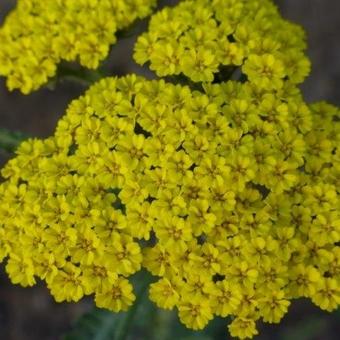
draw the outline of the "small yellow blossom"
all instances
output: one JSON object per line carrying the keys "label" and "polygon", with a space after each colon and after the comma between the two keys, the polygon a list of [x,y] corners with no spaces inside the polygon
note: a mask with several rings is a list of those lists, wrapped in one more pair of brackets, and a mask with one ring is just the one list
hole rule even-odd
{"label": "small yellow blossom", "polygon": [[195,330],[199,330],[204,328],[207,324],[213,317],[212,311],[208,301],[200,296],[184,299],[179,302],[179,317],[181,321],[189,328]]}
{"label": "small yellow blossom", "polygon": [[176,278],[173,279],[175,283],[170,282],[169,279],[163,278],[155,283],[151,284],[149,293],[150,299],[156,303],[160,307],[166,309],[173,309],[173,307],[177,305],[179,301],[180,295],[178,291],[178,285],[180,284]]}
{"label": "small yellow blossom", "polygon": [[118,278],[112,283],[110,283],[98,289],[95,296],[95,301],[97,306],[101,308],[105,308],[114,312],[125,311],[131,306],[135,299],[135,295],[133,293],[133,288],[131,284],[126,279],[122,278]]}
{"label": "small yellow blossom", "polygon": [[254,320],[242,317],[237,317],[232,321],[228,327],[230,333],[232,337],[233,337],[241,339],[253,338],[254,336],[258,334],[258,332],[256,328],[256,324]]}

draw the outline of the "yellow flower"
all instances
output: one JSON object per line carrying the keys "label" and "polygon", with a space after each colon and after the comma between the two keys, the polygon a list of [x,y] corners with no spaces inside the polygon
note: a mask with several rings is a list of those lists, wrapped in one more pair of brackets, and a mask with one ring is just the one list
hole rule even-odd
{"label": "yellow flower", "polygon": [[174,277],[171,282],[168,278],[164,278],[150,285],[149,295],[151,300],[155,302],[160,308],[172,310],[174,306],[176,306],[179,301],[180,295],[178,291],[178,288],[181,283]]}
{"label": "yellow flower", "polygon": [[139,270],[141,266],[142,257],[140,248],[138,243],[134,242],[132,237],[128,235],[115,232],[111,234],[111,241],[112,249],[109,249],[103,260],[110,272],[116,272],[121,275],[126,276],[133,274]]}
{"label": "yellow flower", "polygon": [[15,8],[8,16],[0,31],[0,75],[7,77],[7,86],[10,90],[19,89],[22,93],[27,94],[39,88],[56,74],[57,66],[62,60],[71,61],[79,60],[81,65],[93,69],[97,68],[102,60],[108,55],[110,45],[116,42],[116,32],[128,27],[138,18],[143,18],[150,14],[151,10],[156,4],[156,0],[134,0],[130,1],[116,0],[101,1],[91,3],[87,1],[79,1],[75,4],[73,0],[57,1],[46,1],[44,6],[33,0],[20,0]]}
{"label": "yellow flower", "polygon": [[334,244],[340,241],[340,217],[338,212],[334,211],[332,211],[322,214],[318,214],[312,222],[313,224],[309,231],[309,235],[312,240],[316,241],[319,245],[324,246],[327,244]]}
{"label": "yellow flower", "polygon": [[243,285],[245,287],[251,287],[256,283],[258,275],[258,270],[255,269],[245,261],[236,261],[236,263],[232,267],[225,269],[227,275],[230,279],[231,282],[235,282],[235,283]]}
{"label": "yellow flower", "polygon": [[267,297],[263,298],[259,305],[264,322],[275,323],[279,323],[284,314],[286,314],[290,303],[286,298],[285,300],[285,295],[283,291],[274,291]]}
{"label": "yellow flower", "polygon": [[190,241],[193,237],[192,232],[192,228],[189,220],[185,220],[176,216],[171,215],[167,212],[162,214],[161,215],[156,223],[155,222],[154,230],[157,237],[166,249],[176,249],[181,250],[185,249],[186,242]]}
{"label": "yellow flower", "polygon": [[223,317],[227,317],[229,315],[234,314],[237,310],[237,308],[240,303],[242,296],[241,291],[241,287],[235,284],[231,284],[228,280],[224,279],[223,281],[219,281],[215,284],[217,289],[216,294],[213,298],[212,306],[215,311],[216,315]]}
{"label": "yellow flower", "polygon": [[[83,272],[82,282],[84,289],[85,294],[89,295],[99,290],[104,287],[111,285],[117,280],[117,275],[115,272],[109,271],[107,267],[99,265],[94,264],[84,267]],[[102,262],[97,259],[96,260],[97,264]]]}
{"label": "yellow flower", "polygon": [[131,284],[126,279],[122,278],[118,278],[113,282],[106,285],[98,289],[95,295],[95,302],[97,307],[101,308],[105,308],[114,312],[126,311],[132,304],[135,300],[135,296],[133,293],[133,288]]}
{"label": "yellow flower", "polygon": [[25,287],[34,285],[36,281],[34,277],[34,269],[32,259],[28,257],[23,254],[20,256],[13,253],[10,257],[6,266],[6,271],[14,284],[20,284]]}
{"label": "yellow flower", "polygon": [[208,212],[210,206],[208,200],[195,200],[191,205],[188,212],[189,212],[188,220],[191,224],[193,229],[193,235],[198,236],[204,232],[208,234],[215,224],[216,216],[212,213]]}
{"label": "yellow flower", "polygon": [[179,67],[181,59],[183,52],[180,48],[175,48],[170,44],[165,45],[160,48],[156,45],[152,53],[153,63],[150,68],[155,71],[158,76],[161,77],[167,75],[172,75],[179,74]]}
{"label": "yellow flower", "polygon": [[312,266],[306,266],[300,264],[293,268],[292,267],[291,275],[291,279],[292,283],[290,285],[291,294],[293,297],[300,296],[312,297],[315,293],[319,284],[322,280],[320,274],[316,268]]}
{"label": "yellow flower", "polygon": [[254,55],[250,55],[243,67],[243,71],[248,77],[250,81],[261,88],[281,88],[283,85],[283,79],[286,75],[283,63],[279,60],[276,59],[274,55],[270,54],[265,54],[261,56]]}
{"label": "yellow flower", "polygon": [[168,276],[173,270],[173,265],[172,265],[174,254],[159,244],[151,248],[144,248],[143,257],[143,266],[154,275],[159,276]]}
{"label": "yellow flower", "polygon": [[[257,334],[255,320],[277,324],[286,313],[291,300],[306,297],[325,310],[334,310],[339,303],[337,280],[340,272],[338,193],[338,163],[336,110],[326,105],[314,105],[310,111],[299,93],[282,78],[282,88],[259,88],[249,81],[205,84],[200,90],[156,80],[150,81],[133,75],[122,78],[107,78],[96,83],[80,98],[72,102],[53,136],[43,141],[37,139],[23,142],[12,159],[2,171],[3,180],[0,185],[0,257],[7,262],[6,270],[12,282],[27,286],[34,285],[37,278],[45,281],[56,301],[77,301],[85,295],[95,294],[96,306],[117,312],[127,310],[135,300],[129,278],[139,270],[147,270],[159,279],[150,286],[149,296],[160,308],[177,310],[181,321],[189,328],[202,330],[215,315],[234,318],[229,327],[232,336],[248,338]],[[236,36],[243,49],[264,50],[280,47],[275,42],[263,41],[257,48],[258,34],[239,27]],[[219,36],[210,12],[205,6],[199,8],[194,21],[207,20],[213,31],[209,37]],[[234,4],[224,14],[234,20],[240,15]],[[198,41],[206,35],[197,30],[186,41]],[[164,34],[179,27],[175,18],[170,27],[162,26]],[[321,127],[322,117],[329,123]],[[226,0],[218,0],[213,7]]]}
{"label": "yellow flower", "polygon": [[181,300],[178,304],[179,316],[182,323],[186,325],[189,329],[198,330],[203,329],[207,324],[213,317],[213,316],[209,302],[205,299],[199,296],[189,298]]}
{"label": "yellow flower", "polygon": [[84,288],[82,275],[82,271],[78,267],[71,263],[68,263],[63,266],[48,284],[48,289],[49,287],[51,293],[54,297],[57,302],[68,301],[66,302],[75,301],[79,301],[84,295]]}
{"label": "yellow flower", "polygon": [[251,338],[258,334],[255,321],[252,319],[241,317],[236,317],[231,323],[228,327],[230,333],[232,337],[236,337],[240,339],[244,339]]}
{"label": "yellow flower", "polygon": [[[150,68],[161,76],[176,75],[182,73],[192,81],[197,82],[211,82],[215,79],[224,78],[234,71],[236,66],[240,66],[249,79],[255,86],[265,89],[282,89],[284,81],[291,84],[301,83],[310,71],[310,64],[303,52],[306,47],[304,32],[289,22],[282,19],[271,1],[264,1],[260,4],[255,0],[238,3],[228,0],[209,1],[205,0],[186,0],[171,8],[165,8],[151,17],[148,30],[137,39],[134,56],[135,60],[140,64],[150,63]],[[260,11],[262,15],[256,15]]]}
{"label": "yellow flower", "polygon": [[217,274],[221,272],[221,267],[220,256],[218,248],[214,247],[213,245],[206,242],[198,249],[198,252],[190,254],[189,257],[191,263],[193,267],[201,271],[201,274],[208,277]]}
{"label": "yellow flower", "polygon": [[325,278],[321,281],[316,294],[312,298],[313,303],[320,307],[322,309],[330,312],[334,310],[339,306],[340,300],[340,290],[338,282],[332,278]]}
{"label": "yellow flower", "polygon": [[143,238],[147,240],[150,238],[150,233],[154,219],[150,211],[150,205],[147,201],[140,204],[133,202],[128,205],[127,210],[127,222],[130,233],[135,237],[139,238]]}
{"label": "yellow flower", "polygon": [[196,82],[203,81],[208,82],[212,82],[214,78],[213,74],[218,71],[218,63],[215,56],[212,51],[204,49],[198,49],[197,51],[193,50],[189,50],[189,53],[181,58],[181,67],[183,71],[184,75],[190,78]]}

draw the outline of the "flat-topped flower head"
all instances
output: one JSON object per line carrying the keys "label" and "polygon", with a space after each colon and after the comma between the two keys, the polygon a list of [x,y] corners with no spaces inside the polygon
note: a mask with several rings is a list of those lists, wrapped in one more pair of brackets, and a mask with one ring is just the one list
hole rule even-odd
{"label": "flat-topped flower head", "polygon": [[145,17],[151,13],[151,9],[155,6],[157,0],[47,0],[42,2],[35,0],[18,0],[17,6],[6,18],[4,25],[0,29],[0,75],[7,77],[7,86],[10,90],[17,89],[26,94],[38,89],[56,74],[58,64],[62,61],[76,61],[86,68],[95,69],[99,66],[100,62],[108,56],[110,46],[116,42],[116,33],[132,24],[136,19]]}
{"label": "flat-topped flower head", "polygon": [[148,31],[139,37],[135,46],[134,57],[137,63],[142,64],[149,63],[151,68],[159,77],[184,75],[194,82],[212,82],[224,77],[228,77],[233,73],[242,73],[259,88],[282,88],[285,82],[296,84],[301,83],[308,74],[310,69],[310,64],[303,52],[306,46],[304,33],[301,28],[282,18],[272,1],[247,0],[186,0],[173,7],[168,7],[153,15],[150,22]]}
{"label": "flat-topped flower head", "polygon": [[[177,310],[182,323],[195,330],[204,328],[215,316],[234,317],[229,329],[231,335],[243,339],[257,335],[256,322],[278,323],[287,312],[292,299],[307,297],[324,310],[333,311],[339,304],[340,255],[338,244],[340,239],[339,190],[338,110],[324,102],[307,107],[298,91],[288,95],[284,89],[260,89],[252,82],[233,82],[205,85],[203,92],[158,80],[151,81],[133,75],[121,78],[106,78],[93,85],[85,94],[71,103],[65,116],[59,121],[54,136],[44,140],[33,139],[22,143],[13,159],[2,170],[3,181],[0,186],[0,232],[1,258],[6,260],[6,270],[13,283],[30,286],[43,279],[57,301],[77,301],[85,295],[94,295],[96,306],[117,312],[128,309],[135,299],[130,278],[143,267],[158,279],[150,286],[150,297],[160,308]],[[326,119],[328,123],[320,124],[320,119]]]}

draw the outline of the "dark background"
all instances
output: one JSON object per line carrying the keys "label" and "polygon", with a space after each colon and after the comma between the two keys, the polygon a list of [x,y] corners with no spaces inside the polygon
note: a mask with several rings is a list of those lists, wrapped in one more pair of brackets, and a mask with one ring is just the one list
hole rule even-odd
{"label": "dark background", "polygon": [[[307,102],[322,100],[327,100],[336,105],[340,106],[340,1],[334,0],[282,0],[277,2],[284,17],[301,24],[307,32],[309,49],[308,54],[312,61],[312,73],[302,87]],[[63,332],[69,328],[76,318],[91,307],[90,301],[74,304],[58,304],[54,302],[42,284],[26,289],[11,285],[5,275],[2,268],[0,272],[0,340],[39,340],[60,339]],[[23,132],[31,136],[47,137],[52,134],[58,118],[63,114],[69,102],[81,94],[87,88],[73,82],[67,81],[58,83],[54,91],[44,88],[25,97],[18,92],[7,92],[4,79],[0,77],[0,128],[6,128]],[[330,314],[322,312],[313,306],[307,301],[297,301],[291,306],[290,312],[280,325],[264,327],[258,339],[323,340],[335,340],[340,339],[340,311]],[[132,61],[132,51],[135,38],[128,38],[121,41],[113,48],[110,57],[108,67],[111,75],[121,75],[132,72],[145,73]],[[0,23],[11,8],[15,5],[16,1],[12,0],[0,0]],[[0,151],[0,166],[11,156]],[[178,2],[174,0],[162,0],[161,5]],[[134,335],[132,338],[142,339]]]}

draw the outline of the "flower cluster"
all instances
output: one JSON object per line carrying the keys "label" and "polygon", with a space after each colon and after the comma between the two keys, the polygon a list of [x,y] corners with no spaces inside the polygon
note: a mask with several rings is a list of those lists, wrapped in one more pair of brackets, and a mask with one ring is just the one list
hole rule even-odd
{"label": "flower cluster", "polygon": [[5,180],[0,187],[0,232],[1,258],[8,257],[6,271],[13,282],[26,286],[33,285],[37,277],[44,280],[57,301],[77,301],[84,295],[95,294],[96,305],[115,311],[124,310],[133,302],[134,296],[128,278],[142,266],[159,279],[150,285],[149,296],[161,309],[177,309],[181,322],[191,329],[203,329],[214,316],[233,317],[229,330],[232,336],[243,339],[257,334],[256,321],[260,319],[269,323],[278,323],[286,313],[292,299],[307,297],[323,310],[332,311],[340,304],[340,224],[338,192],[340,173],[338,110],[329,104],[320,103],[307,107],[298,90],[287,87],[277,90],[265,90],[251,82],[242,83],[231,81],[219,84],[205,84],[203,92],[159,80],[149,81],[132,75],[121,78],[106,78],[95,84],[81,97],[71,103],[66,114],[59,122],[54,136],[45,140],[25,141],[1,173]]}
{"label": "flower cluster", "polygon": [[88,68],[95,69],[99,64],[109,53],[109,48],[116,40],[115,32],[131,25],[138,18],[143,18],[150,14],[152,8],[157,0],[49,0],[45,1],[33,0],[19,0],[15,10],[8,15],[4,24],[0,31],[0,75],[7,76],[7,85],[10,90],[20,89],[22,93],[27,94],[37,89],[47,82],[49,78],[55,75],[57,65],[61,60],[70,61],[79,60],[80,64]]}
{"label": "flower cluster", "polygon": [[271,0],[186,0],[171,8],[166,8],[152,16],[148,31],[139,37],[136,44],[134,58],[140,65],[150,61],[150,67],[159,76],[177,76],[182,74],[196,82],[210,82],[219,77],[229,77],[232,72],[236,74],[241,71],[252,82],[257,86],[265,88],[281,87],[285,79],[295,84],[301,83],[309,72],[310,64],[303,52],[306,47],[304,33],[300,27],[282,19]]}

